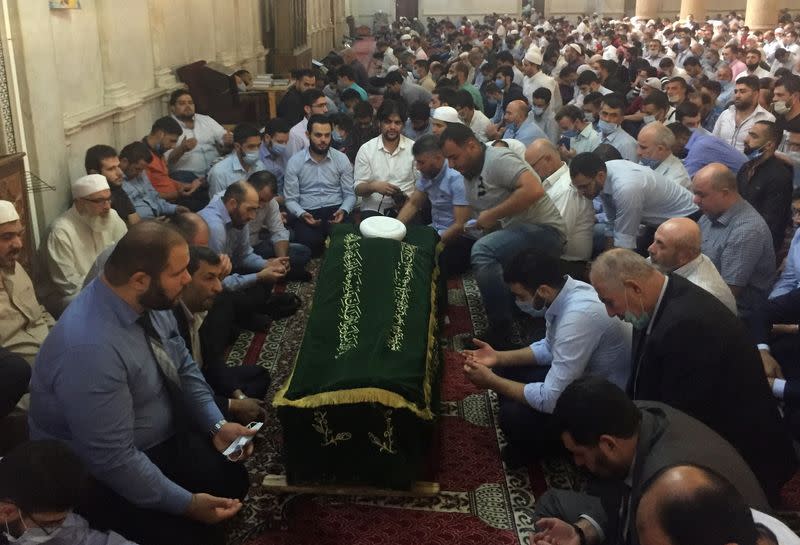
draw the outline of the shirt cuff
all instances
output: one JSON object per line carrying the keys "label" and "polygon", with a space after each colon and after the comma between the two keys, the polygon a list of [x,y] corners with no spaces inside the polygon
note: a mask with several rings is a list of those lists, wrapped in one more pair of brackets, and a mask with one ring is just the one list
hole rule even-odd
{"label": "shirt cuff", "polygon": [[605,541],[605,533],[599,524],[590,516],[586,514],[580,514],[579,519],[585,520],[591,524],[598,534],[599,538],[599,542],[601,543]]}
{"label": "shirt cuff", "polygon": [[784,399],[784,393],[786,385],[786,380],[784,379],[775,378],[773,382],[772,389],[773,395],[778,399]]}
{"label": "shirt cuff", "polygon": [[529,346],[531,350],[536,361],[536,365],[549,365],[551,362],[551,354],[549,350],[544,346],[546,340],[541,340],[533,343]]}
{"label": "shirt cuff", "polygon": [[765,350],[768,352],[770,352],[770,348],[768,344],[762,343],[758,343],[757,346],[758,350]]}

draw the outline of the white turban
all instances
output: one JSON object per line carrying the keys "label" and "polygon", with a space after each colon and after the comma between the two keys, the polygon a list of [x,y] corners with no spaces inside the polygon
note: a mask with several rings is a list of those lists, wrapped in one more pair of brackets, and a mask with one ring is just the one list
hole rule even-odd
{"label": "white turban", "polygon": [[3,224],[19,220],[19,216],[14,206],[11,202],[4,200],[0,200],[0,224]]}
{"label": "white turban", "polygon": [[97,174],[91,174],[82,177],[72,183],[71,189],[73,198],[83,198],[97,192],[110,189],[107,180],[103,175]]}
{"label": "white turban", "polygon": [[524,60],[530,63],[537,65],[541,65],[543,61],[541,50],[534,47],[528,49],[525,55]]}
{"label": "white turban", "polygon": [[462,120],[459,117],[457,112],[454,107],[446,106],[442,106],[435,109],[432,116],[432,119],[448,123],[459,123],[463,124]]}

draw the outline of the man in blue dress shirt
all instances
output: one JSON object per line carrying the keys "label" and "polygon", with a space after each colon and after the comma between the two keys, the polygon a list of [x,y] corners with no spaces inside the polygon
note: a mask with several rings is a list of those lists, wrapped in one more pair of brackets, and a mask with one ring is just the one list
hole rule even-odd
{"label": "man in blue dress shirt", "polygon": [[277,180],[278,188],[278,195],[282,197],[285,171],[288,159],[287,152],[287,145],[289,137],[290,126],[286,121],[280,118],[276,118],[269,120],[262,136],[262,143],[259,149],[260,153],[260,159],[265,169],[273,174]]}
{"label": "man in blue dress shirt", "polygon": [[[239,436],[254,433],[241,425],[225,422],[213,398],[213,393],[186,349],[171,310],[190,278],[187,268],[190,253],[184,238],[173,229],[158,222],[143,222],[133,226],[112,251],[101,276],[92,281],[70,305],[40,349],[31,383],[30,432],[32,439],[55,439],[67,442],[87,466],[98,485],[81,511],[95,528],[112,529],[139,543],[224,543],[224,535],[216,524],[237,514],[250,484],[244,466],[230,463],[220,453]],[[253,452],[250,446],[242,454],[242,460]]]}
{"label": "man in blue dress shirt", "polygon": [[532,115],[529,115],[530,109],[528,105],[522,100],[515,100],[508,104],[505,111],[504,120],[506,124],[506,128],[503,139],[515,139],[520,141],[527,147],[535,140],[542,138],[547,138],[546,134],[536,123]]}
{"label": "man in blue dress shirt", "polygon": [[136,141],[125,146],[120,153],[120,166],[124,175],[122,187],[134,206],[140,218],[152,218],[190,212],[189,208],[171,203],[162,198],[153,186],[146,173],[148,163],[152,160],[152,155],[144,142]]}
{"label": "man in blue dress shirt", "polygon": [[581,376],[602,377],[624,389],[630,376],[632,331],[630,325],[609,316],[592,285],[562,275],[558,258],[534,252],[522,252],[505,267],[504,278],[516,298],[516,305],[524,312],[530,314],[538,307],[545,308],[546,333],[544,338],[518,350],[496,351],[488,343],[475,339],[478,349],[464,351],[466,357],[465,374],[476,386],[494,389],[500,395],[500,424],[511,446],[506,458],[508,462],[523,461],[520,456],[541,454],[560,448],[560,432],[552,416],[557,400],[567,386]]}
{"label": "man in blue dress shirt", "polygon": [[234,148],[227,156],[218,162],[208,172],[209,194],[212,197],[222,191],[235,182],[247,179],[250,174],[266,169],[260,158],[261,136],[257,127],[250,123],[241,123],[235,127],[233,134]]}

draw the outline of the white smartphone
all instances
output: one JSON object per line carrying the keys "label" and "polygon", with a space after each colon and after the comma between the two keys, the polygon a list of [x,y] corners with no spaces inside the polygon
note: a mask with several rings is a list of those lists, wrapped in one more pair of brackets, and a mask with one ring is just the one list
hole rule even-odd
{"label": "white smartphone", "polygon": [[[244,449],[247,444],[252,441],[254,435],[250,436],[240,436],[231,443],[222,454],[225,456],[230,456]],[[248,429],[259,431],[263,425],[263,422],[252,422],[247,425]]]}

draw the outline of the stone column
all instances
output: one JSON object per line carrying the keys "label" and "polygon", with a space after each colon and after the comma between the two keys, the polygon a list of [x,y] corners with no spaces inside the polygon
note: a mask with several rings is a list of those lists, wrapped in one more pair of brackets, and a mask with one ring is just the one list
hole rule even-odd
{"label": "stone column", "polygon": [[776,27],[780,0],[747,0],[745,23],[751,30],[763,30]]}
{"label": "stone column", "polygon": [[648,19],[658,17],[661,5],[661,0],[636,0],[635,16]]}
{"label": "stone column", "polygon": [[130,53],[135,44],[131,44],[131,37],[126,30],[127,22],[125,17],[120,16],[118,1],[112,0],[98,0],[96,4],[98,23],[98,29],[104,85],[104,103],[108,106],[130,107],[137,100],[126,82],[128,65],[131,61]]}
{"label": "stone column", "polygon": [[688,15],[693,15],[695,21],[702,22],[705,20],[706,12],[706,6],[707,0],[681,0],[680,17],[681,20],[685,20]]}
{"label": "stone column", "polygon": [[148,9],[150,17],[150,33],[153,52],[153,59],[155,83],[157,87],[164,89],[172,89],[176,88],[180,85],[174,73],[171,69],[167,54],[167,50],[169,39],[166,28],[165,19],[165,4],[156,0],[150,0],[148,3]]}

